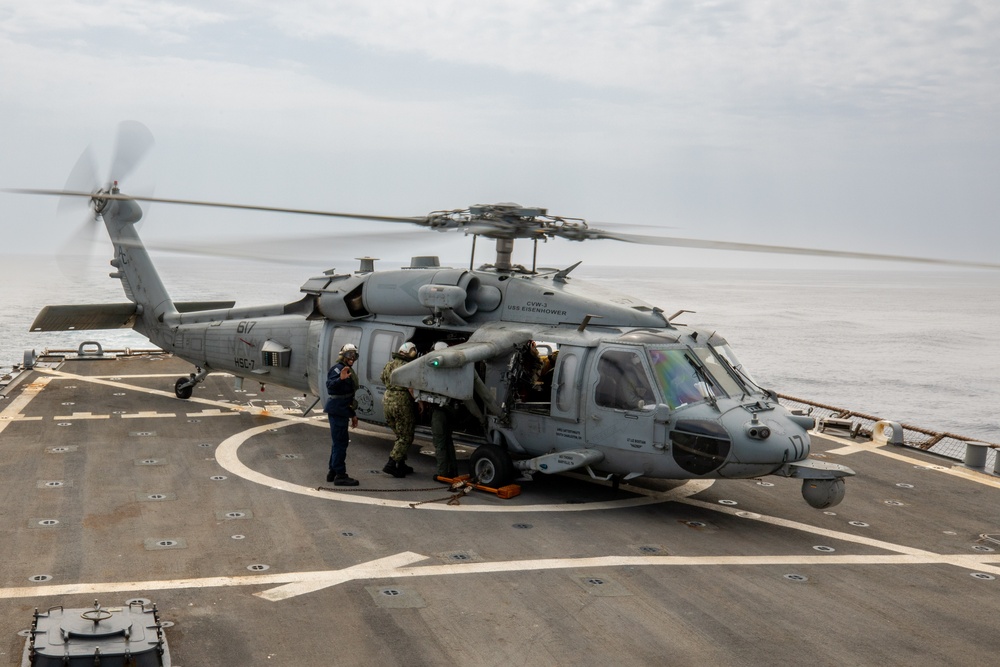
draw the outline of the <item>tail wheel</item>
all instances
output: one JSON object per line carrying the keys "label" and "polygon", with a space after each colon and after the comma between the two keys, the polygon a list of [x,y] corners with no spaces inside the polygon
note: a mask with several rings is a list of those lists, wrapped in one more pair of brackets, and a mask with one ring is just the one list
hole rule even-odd
{"label": "tail wheel", "polygon": [[485,486],[496,487],[504,486],[512,481],[515,476],[515,469],[512,460],[506,451],[495,445],[485,444],[477,447],[470,457],[470,470],[473,478]]}
{"label": "tail wheel", "polygon": [[182,377],[177,380],[174,387],[176,396],[181,399],[188,399],[192,396],[193,390],[193,385],[190,378]]}

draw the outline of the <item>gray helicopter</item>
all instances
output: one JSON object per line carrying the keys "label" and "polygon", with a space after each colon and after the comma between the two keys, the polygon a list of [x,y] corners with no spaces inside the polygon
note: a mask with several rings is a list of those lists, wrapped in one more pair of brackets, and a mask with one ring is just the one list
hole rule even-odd
{"label": "gray helicopter", "polygon": [[[832,507],[843,500],[849,467],[809,459],[812,417],[788,411],[773,392],[758,385],[722,335],[678,323],[658,306],[572,278],[572,269],[530,269],[511,263],[515,241],[560,238],[580,241],[602,239],[636,243],[962,265],[997,269],[1000,265],[840,251],[635,235],[595,229],[583,220],[549,215],[545,209],[503,203],[437,212],[421,217],[396,217],[126,196],[114,181],[110,186],[54,190],[20,189],[6,191],[88,198],[96,219],[102,219],[114,247],[112,277],[120,280],[128,300],[119,304],[48,306],[34,320],[32,331],[132,328],[162,349],[194,364],[194,372],[175,381],[175,396],[185,400],[212,371],[296,389],[325,401],[325,375],[346,343],[360,350],[358,412],[364,421],[384,425],[381,369],[403,342],[412,341],[423,355],[394,371],[393,381],[413,389],[419,400],[457,405],[462,416],[455,434],[476,447],[470,458],[471,475],[488,486],[502,486],[517,476],[582,470],[613,483],[640,477],[672,479],[739,479],[774,475],[802,479],[802,497],[814,508]],[[235,309],[234,302],[175,302],[162,282],[135,227],[143,215],[138,201],[214,206],[416,224],[433,230],[465,232],[475,242],[478,236],[496,241],[495,261],[476,268],[442,268],[435,258],[422,258],[409,268],[377,272],[367,257],[355,273],[328,272],[305,280],[299,301]],[[149,145],[140,129],[128,128],[142,139],[119,151],[119,171],[128,172]],[[433,350],[440,340],[448,344],[447,349]]]}

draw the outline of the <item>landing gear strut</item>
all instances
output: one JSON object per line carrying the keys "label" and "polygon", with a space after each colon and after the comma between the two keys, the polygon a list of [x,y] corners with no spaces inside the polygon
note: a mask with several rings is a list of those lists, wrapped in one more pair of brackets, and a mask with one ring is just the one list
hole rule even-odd
{"label": "landing gear strut", "polygon": [[187,377],[179,378],[176,382],[174,388],[176,396],[180,399],[189,399],[192,395],[195,385],[203,381],[208,376],[208,371],[204,370],[200,367],[196,367],[196,372],[192,373]]}

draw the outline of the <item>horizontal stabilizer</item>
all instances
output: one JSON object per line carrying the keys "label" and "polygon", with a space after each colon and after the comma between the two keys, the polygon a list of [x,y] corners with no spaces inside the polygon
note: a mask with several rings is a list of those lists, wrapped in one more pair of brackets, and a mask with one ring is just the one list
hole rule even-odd
{"label": "horizontal stabilizer", "polygon": [[175,302],[174,305],[178,312],[185,313],[232,308],[235,306],[235,301],[204,301],[200,302]]}
{"label": "horizontal stabilizer", "polygon": [[[110,304],[58,305],[44,307],[31,325],[31,332],[91,330],[132,328],[135,321],[137,306],[133,303]],[[233,308],[235,301],[204,301],[202,302],[179,302],[174,304],[179,312],[189,312]]]}
{"label": "horizontal stabilizer", "polygon": [[44,307],[31,325],[31,332],[132,328],[136,315],[136,304],[130,302],[119,304],[60,305]]}

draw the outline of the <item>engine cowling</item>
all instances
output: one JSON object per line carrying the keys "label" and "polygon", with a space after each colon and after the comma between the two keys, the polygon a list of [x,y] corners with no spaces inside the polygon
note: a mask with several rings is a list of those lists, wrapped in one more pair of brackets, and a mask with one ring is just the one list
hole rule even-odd
{"label": "engine cowling", "polygon": [[370,312],[389,315],[419,315],[442,310],[450,310],[464,319],[470,317],[480,310],[488,312],[495,309],[500,304],[501,296],[497,287],[482,285],[479,277],[468,271],[457,269],[435,270],[406,270],[381,272],[370,275],[366,281],[362,293],[362,299],[365,309]]}

